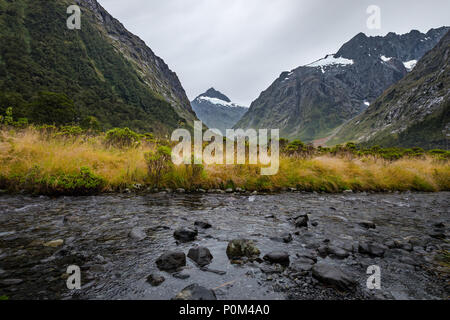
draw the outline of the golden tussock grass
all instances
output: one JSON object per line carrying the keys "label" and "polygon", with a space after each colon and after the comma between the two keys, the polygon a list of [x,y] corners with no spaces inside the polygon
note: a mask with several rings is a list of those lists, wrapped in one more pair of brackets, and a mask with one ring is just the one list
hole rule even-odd
{"label": "golden tussock grass", "polygon": [[[200,175],[193,176],[190,166],[173,167],[163,178],[160,187],[194,189],[242,188],[248,190],[259,190],[274,191],[292,188],[308,191],[338,192],[349,189],[356,191],[412,190],[419,191],[439,191],[450,190],[450,166],[448,161],[439,161],[431,157],[415,158],[405,158],[392,162],[373,157],[359,158],[350,158],[326,155],[308,159],[304,159],[282,156],[280,160],[280,169],[278,174],[273,176],[260,176],[260,167],[251,165],[216,165],[206,166]],[[153,186],[153,182],[149,179],[144,153],[155,149],[157,145],[145,143],[136,148],[120,149],[104,146],[103,136],[70,138],[46,138],[33,128],[17,131],[0,131],[0,188],[18,191],[23,189],[39,193],[41,184],[45,184],[49,177],[67,174],[77,174],[82,167],[88,167],[96,175],[104,179],[103,191],[117,191],[138,184],[145,186]]]}

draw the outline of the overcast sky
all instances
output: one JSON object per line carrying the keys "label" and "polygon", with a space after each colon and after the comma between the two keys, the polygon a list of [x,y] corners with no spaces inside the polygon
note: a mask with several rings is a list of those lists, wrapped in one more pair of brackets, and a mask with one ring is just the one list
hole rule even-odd
{"label": "overcast sky", "polygon": [[[212,86],[226,94],[233,101],[247,106],[283,72],[322,58],[328,53],[336,53],[340,46],[362,31],[368,35],[384,35],[391,31],[398,33],[405,33],[415,29],[425,32],[432,28],[450,24],[450,0],[382,0],[189,0],[98,0],[112,15],[122,22],[127,29],[138,36],[177,73],[188,95],[191,100]],[[369,16],[366,12],[369,5],[378,5],[381,10],[381,30],[369,30],[366,23]]]}

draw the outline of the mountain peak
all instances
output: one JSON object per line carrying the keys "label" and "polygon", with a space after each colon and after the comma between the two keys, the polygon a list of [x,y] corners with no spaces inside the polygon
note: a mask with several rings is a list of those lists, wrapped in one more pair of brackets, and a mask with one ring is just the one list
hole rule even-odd
{"label": "mountain peak", "polygon": [[212,87],[209,89],[204,93],[197,97],[206,97],[219,99],[226,102],[230,103],[231,101],[228,97],[219,91]]}

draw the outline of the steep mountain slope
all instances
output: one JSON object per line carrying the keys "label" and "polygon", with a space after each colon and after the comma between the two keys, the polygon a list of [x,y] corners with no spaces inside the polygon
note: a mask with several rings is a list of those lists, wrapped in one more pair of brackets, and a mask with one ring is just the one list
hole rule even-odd
{"label": "steep mountain slope", "polygon": [[[196,118],[184,91],[175,73],[138,38],[129,32],[94,0],[75,0],[81,8],[81,30],[69,30],[66,25],[68,6],[74,4],[74,1],[60,0],[18,0],[13,2],[4,0],[0,0],[0,106],[0,112],[8,106],[12,106],[16,115],[26,117],[37,122],[61,122],[53,118],[51,110],[45,110],[48,97],[56,97],[55,106],[63,107],[58,101],[65,101],[67,105],[74,105],[75,111],[73,120],[78,122],[89,116],[94,116],[99,119],[104,128],[129,126],[134,129],[164,134],[177,127],[191,124]],[[47,115],[44,119],[35,117],[36,114]],[[39,92],[53,92],[58,94],[43,94]]]}
{"label": "steep mountain slope", "polygon": [[332,144],[350,141],[355,141],[367,145],[382,145],[387,147],[394,146],[412,147],[417,146],[425,148],[448,148],[448,139],[450,135],[450,32],[448,32],[434,49],[433,49],[422,58],[412,72],[399,82],[391,87],[362,114],[346,124],[330,142]]}
{"label": "steep mountain slope", "polygon": [[326,137],[347,121],[364,111],[384,90],[404,77],[407,73],[422,56],[426,52],[435,46],[449,28],[444,27],[439,29],[432,29],[425,35],[416,30],[402,36],[390,33],[384,37],[368,37],[361,32],[347,43],[334,55],[328,55],[324,58],[308,65],[300,67],[289,72],[283,72],[278,79],[253,102],[249,111],[236,126],[244,128],[280,128],[282,137],[291,138],[299,138],[307,142]]}
{"label": "steep mountain slope", "polygon": [[204,122],[209,128],[218,129],[225,135],[227,129],[232,129],[233,127],[242,117],[248,110],[248,108],[232,103],[228,97],[213,88],[211,88],[199,96],[190,103],[198,118]]}

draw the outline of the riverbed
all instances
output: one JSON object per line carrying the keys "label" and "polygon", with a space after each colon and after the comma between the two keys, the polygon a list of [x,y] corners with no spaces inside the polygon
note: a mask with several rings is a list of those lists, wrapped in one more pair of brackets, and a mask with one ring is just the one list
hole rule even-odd
{"label": "riverbed", "polygon": [[[446,250],[450,250],[447,240],[450,221],[450,193],[320,194],[294,192],[277,194],[174,194],[170,193],[111,195],[83,197],[35,197],[23,195],[0,195],[0,294],[13,299],[171,299],[187,286],[197,284],[214,291],[219,300],[254,299],[446,299],[450,296],[448,269],[441,265],[439,256]],[[194,246],[208,247],[213,257],[208,269],[219,272],[204,271],[188,258],[181,277],[159,270],[154,262],[164,253],[175,250],[186,253]],[[232,264],[226,254],[227,244],[234,239],[251,239],[261,252],[261,258],[271,252],[283,252],[289,255],[289,266],[276,265],[262,259]],[[340,287],[313,273],[316,264],[342,272],[355,281],[351,288]],[[181,227],[193,228],[196,221],[208,222],[213,227],[206,229],[199,228],[197,238],[192,242],[178,243],[174,237],[174,231]],[[69,290],[66,285],[68,265],[78,265],[81,270],[81,290]],[[367,289],[368,266],[378,266],[381,271],[381,289]],[[166,279],[160,286],[154,287],[146,281],[151,273],[159,273]],[[308,215],[307,227],[296,227],[295,217]],[[143,231],[145,235],[143,239],[130,236],[132,229]]]}

